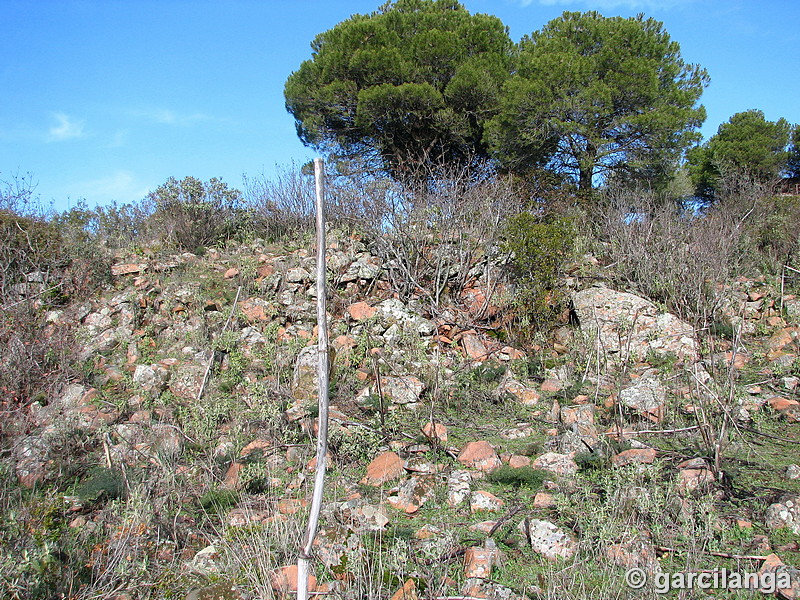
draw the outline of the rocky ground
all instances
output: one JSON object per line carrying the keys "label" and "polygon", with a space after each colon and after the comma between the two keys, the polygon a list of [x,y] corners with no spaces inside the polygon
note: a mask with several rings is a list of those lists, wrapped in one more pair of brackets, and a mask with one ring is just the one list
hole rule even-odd
{"label": "rocky ground", "polygon": [[[404,302],[392,293],[385,266],[356,238],[333,236],[328,250],[329,326],[332,347],[330,463],[322,521],[316,544],[314,588],[326,598],[608,598],[659,597],[652,581],[639,590],[625,585],[625,571],[637,567],[652,580],[659,573],[778,570],[791,578],[777,596],[800,598],[800,358],[800,301],[771,281],[741,279],[718,289],[721,320],[701,332],[651,301],[619,288],[598,258],[583,256],[563,283],[573,308],[548,338],[519,339],[504,318],[503,287],[491,284],[486,263],[475,267],[465,292],[436,308],[423,295]],[[258,242],[195,254],[120,253],[113,268],[113,285],[102,294],[47,313],[48,327],[77,331],[82,369],[54,398],[43,397],[3,416],[2,597],[147,598],[291,598],[294,564],[305,525],[314,469],[317,381],[315,257],[308,248],[290,249]],[[673,591],[671,597],[749,598],[752,591]]]}

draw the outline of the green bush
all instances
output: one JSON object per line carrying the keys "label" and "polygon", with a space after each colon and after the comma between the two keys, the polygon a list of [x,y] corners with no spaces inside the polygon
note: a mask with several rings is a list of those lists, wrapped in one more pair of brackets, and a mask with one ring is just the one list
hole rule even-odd
{"label": "green bush", "polygon": [[540,488],[548,475],[546,472],[529,467],[522,467],[516,468],[504,465],[489,474],[488,479],[491,482],[506,486],[525,487],[535,490]]}
{"label": "green bush", "polygon": [[542,329],[552,322],[562,306],[564,300],[556,287],[557,279],[563,265],[571,257],[575,232],[570,218],[554,214],[543,216],[535,215],[529,212],[523,212],[509,219],[506,226],[504,241],[504,249],[512,255],[512,264],[518,286],[512,301],[522,325],[529,325],[523,329],[533,330]]}
{"label": "green bush", "polygon": [[168,243],[174,243],[180,250],[191,251],[224,242],[234,236],[238,228],[242,196],[240,191],[228,188],[227,184],[216,178],[211,179],[205,183],[193,177],[185,177],[181,182],[172,177],[148,196],[156,208],[148,224],[162,240]]}
{"label": "green bush", "polygon": [[75,493],[82,500],[86,502],[93,502],[101,500],[111,500],[122,497],[125,491],[124,476],[120,470],[100,467],[91,470],[76,489]]}

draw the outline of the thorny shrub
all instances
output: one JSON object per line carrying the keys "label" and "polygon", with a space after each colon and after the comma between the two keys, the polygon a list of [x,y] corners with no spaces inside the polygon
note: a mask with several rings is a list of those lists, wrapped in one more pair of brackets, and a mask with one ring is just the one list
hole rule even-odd
{"label": "thorny shrub", "polygon": [[649,191],[615,186],[607,190],[597,218],[601,234],[608,243],[610,257],[619,276],[628,284],[699,327],[705,327],[716,319],[722,298],[716,288],[731,277],[758,271],[765,261],[765,250],[783,247],[783,241],[775,240],[766,247],[763,243],[763,223],[774,207],[775,201],[768,188],[744,177],[736,176],[735,180],[729,179],[716,203],[703,207],[666,200]]}
{"label": "thorny shrub", "polygon": [[485,168],[480,170],[456,170],[422,188],[405,188],[398,185],[385,187],[382,196],[374,197],[365,216],[377,253],[383,260],[394,288],[404,298],[419,296],[425,299],[431,310],[436,311],[445,300],[454,301],[469,283],[479,279],[490,297],[501,280],[501,270],[496,267],[501,257],[500,244],[505,220],[520,211],[522,203],[519,194],[510,177],[500,176]]}

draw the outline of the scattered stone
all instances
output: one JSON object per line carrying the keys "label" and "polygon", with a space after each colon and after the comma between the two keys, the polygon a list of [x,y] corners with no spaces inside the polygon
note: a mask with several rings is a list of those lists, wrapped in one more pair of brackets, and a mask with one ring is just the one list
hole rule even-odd
{"label": "scattered stone", "polygon": [[[268,575],[271,586],[273,590],[282,595],[296,594],[298,582],[298,569],[297,565],[290,565],[270,571]],[[317,589],[317,581],[315,575],[309,574],[308,579],[308,589],[311,593]]]}
{"label": "scattered stone", "polygon": [[119,264],[111,266],[111,274],[114,276],[122,276],[127,275],[138,274],[144,272],[147,268],[147,264]]}
{"label": "scattered stone", "polygon": [[308,506],[308,501],[304,499],[280,499],[277,503],[276,508],[278,513],[285,515],[293,515],[298,513]]}
{"label": "scattered stone", "polygon": [[418,530],[413,534],[414,539],[421,540],[426,540],[433,539],[439,536],[443,533],[443,530],[440,528],[431,524],[425,524]]}
{"label": "scattered stone", "polygon": [[547,509],[551,508],[555,506],[555,498],[552,494],[545,492],[537,492],[534,497],[532,505],[534,508]]}
{"label": "scattered stone", "polygon": [[800,495],[786,495],[780,499],[780,501],[769,506],[766,513],[766,525],[771,529],[789,528],[796,534],[800,534]]}
{"label": "scattered stone", "polygon": [[466,356],[474,361],[485,361],[489,355],[489,351],[487,347],[478,335],[473,333],[464,333],[461,338],[462,345]]}
{"label": "scattered stone", "polygon": [[429,499],[434,488],[435,482],[428,476],[412,476],[402,483],[397,490],[396,495],[389,496],[387,500],[388,504],[398,510],[404,511],[408,514],[412,514],[418,511],[421,506]]}
{"label": "scattered stone", "polygon": [[493,540],[489,537],[482,548],[479,546],[467,548],[464,561],[464,576],[468,579],[472,578],[489,579],[494,565],[498,564],[500,557],[500,552]]}
{"label": "scattered stone", "polygon": [[635,568],[643,569],[652,574],[658,570],[659,566],[655,548],[649,539],[642,537],[638,537],[629,541],[610,545],[606,549],[606,556],[613,563],[621,568],[628,570]]}
{"label": "scattered stone", "polygon": [[575,293],[572,297],[573,306],[582,330],[592,338],[597,337],[599,346],[609,360],[627,360],[629,356],[643,361],[650,351],[662,356],[672,353],[680,359],[695,362],[699,355],[693,327],[669,313],[662,313],[655,304],[641,297],[603,287],[593,287]]}
{"label": "scattered stone", "polygon": [[630,449],[621,452],[612,457],[612,465],[619,467],[631,464],[652,464],[656,458],[657,452],[654,448],[648,448],[646,449]]}
{"label": "scattered stone", "polygon": [[772,409],[780,414],[790,422],[800,422],[800,404],[797,400],[780,397],[771,397],[767,402]]}
{"label": "scattered stone", "polygon": [[[186,597],[186,600],[241,600],[242,596],[240,595],[236,586],[228,582],[218,582],[211,585],[191,591]],[[122,596],[116,595],[113,600],[123,600]],[[127,597],[132,600],[132,596]]]}
{"label": "scattered stone", "polygon": [[638,379],[630,386],[621,390],[618,397],[620,402],[625,406],[637,412],[646,418],[656,423],[660,423],[664,419],[666,408],[666,391],[662,383],[656,376],[649,374]]}
{"label": "scattered stone", "polygon": [[563,454],[552,452],[548,452],[536,458],[532,464],[533,468],[543,470],[561,476],[570,476],[575,475],[578,471],[578,466],[574,459],[573,453]]}
{"label": "scattered stone", "polygon": [[697,458],[685,461],[677,466],[679,470],[677,488],[679,493],[688,494],[707,487],[716,481],[716,477],[704,459]]}
{"label": "scattered stone", "polygon": [[[497,600],[528,600],[528,596],[521,596],[517,594],[511,589],[493,581],[480,578],[471,578],[465,580],[460,591],[462,595],[455,597],[461,600],[474,599]],[[538,587],[531,585],[526,585],[526,590],[540,595],[544,595],[542,591]]]}
{"label": "scattered stone", "polygon": [[794,480],[800,479],[800,465],[795,464],[787,465],[786,471],[786,475],[787,479]]}
{"label": "scattered stone", "polygon": [[425,387],[423,382],[415,376],[408,375],[397,377],[381,377],[382,390],[394,403],[404,405],[415,404],[419,402],[422,393]]}
{"label": "scattered stone", "polygon": [[405,473],[403,461],[397,453],[393,452],[384,452],[371,461],[367,468],[367,473],[360,483],[377,487],[387,482],[402,477]]}
{"label": "scattered stone", "polygon": [[470,495],[470,491],[471,475],[469,471],[463,470],[454,470],[448,475],[447,484],[448,505],[454,508],[463,504]]}
{"label": "scattered stone", "polygon": [[560,407],[560,420],[564,425],[581,424],[594,424],[595,406],[590,404],[580,404],[573,406],[564,406]]}
{"label": "scattered stone", "polygon": [[434,474],[440,472],[444,465],[432,463],[423,456],[416,455],[409,458],[404,464],[405,470],[411,473],[428,474]]}
{"label": "scattered stone", "polygon": [[317,374],[319,355],[317,346],[310,346],[302,349],[298,355],[295,365],[292,383],[292,395],[296,400],[305,401],[316,400],[318,393],[318,379]]}
{"label": "scattered stone", "polygon": [[501,461],[494,449],[487,441],[475,441],[467,444],[458,455],[458,461],[469,468],[473,468],[488,474],[502,465]]}
{"label": "scattered stone", "polygon": [[365,302],[358,302],[348,306],[347,311],[351,319],[355,321],[362,321],[374,317],[378,310]]}
{"label": "scattered stone", "polygon": [[414,579],[409,578],[392,596],[390,600],[419,600],[419,597],[417,593],[416,583]]}
{"label": "scattered stone", "polygon": [[532,387],[521,383],[512,378],[507,378],[499,386],[499,391],[504,392],[515,398],[521,403],[526,406],[533,406],[537,404],[541,397],[540,393]]}
{"label": "scattered stone", "polygon": [[196,553],[191,562],[190,567],[193,571],[209,576],[219,574],[221,569],[218,561],[220,557],[215,545],[209,545]]}
{"label": "scattered stone", "polygon": [[389,514],[386,508],[383,504],[371,504],[365,500],[360,498],[356,498],[344,502],[339,506],[338,511],[342,521],[347,524],[350,530],[356,533],[360,534],[368,532],[383,531],[390,520]]}
{"label": "scattered stone", "polygon": [[425,437],[432,442],[435,442],[439,444],[445,444],[448,440],[447,427],[441,423],[436,423],[428,422],[422,427],[422,432]]}
{"label": "scattered stone", "polygon": [[487,491],[479,490],[473,492],[470,496],[470,507],[472,514],[480,511],[493,512],[498,512],[502,510],[505,505],[504,501]]}
{"label": "scattered stone", "polygon": [[775,575],[775,590],[763,590],[768,593],[772,592],[779,598],[787,600],[797,600],[800,596],[800,570],[793,566],[785,565],[781,559],[775,554],[771,554],[766,557],[759,571],[759,575],[763,576],[768,573]]}
{"label": "scattered stone", "polygon": [[524,423],[512,428],[504,430],[499,434],[502,438],[510,440],[520,439],[531,436],[538,430],[529,424]]}
{"label": "scattered stone", "polygon": [[530,466],[533,460],[530,457],[521,455],[511,455],[508,460],[508,465],[513,468],[520,468]]}
{"label": "scattered stone", "polygon": [[169,371],[160,364],[154,364],[152,365],[138,365],[134,371],[133,382],[141,386],[141,388],[147,392],[158,394],[166,389],[169,378]]}
{"label": "scattered stone", "polygon": [[578,546],[577,542],[572,535],[552,523],[543,520],[526,518],[521,521],[518,528],[529,542],[534,551],[551,560],[555,560],[559,558],[568,559],[574,556],[577,551]]}

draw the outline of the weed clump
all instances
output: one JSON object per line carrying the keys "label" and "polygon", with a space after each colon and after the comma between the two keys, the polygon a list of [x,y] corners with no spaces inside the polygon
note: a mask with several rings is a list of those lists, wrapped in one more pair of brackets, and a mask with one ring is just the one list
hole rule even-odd
{"label": "weed clump", "polygon": [[519,488],[524,487],[535,490],[540,488],[548,475],[545,471],[540,470],[529,467],[523,467],[515,468],[508,466],[501,466],[488,476],[488,480],[493,483],[506,486],[511,486]]}

